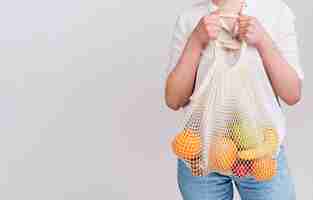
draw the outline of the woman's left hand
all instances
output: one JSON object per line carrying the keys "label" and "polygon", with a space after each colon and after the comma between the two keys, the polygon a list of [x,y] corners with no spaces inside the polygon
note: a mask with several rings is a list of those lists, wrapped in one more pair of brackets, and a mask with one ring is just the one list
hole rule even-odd
{"label": "woman's left hand", "polygon": [[247,44],[257,47],[259,46],[266,37],[268,37],[268,35],[265,29],[255,17],[244,15],[240,15],[238,19],[238,25],[239,27],[238,32],[238,36],[237,36],[239,40],[245,40]]}

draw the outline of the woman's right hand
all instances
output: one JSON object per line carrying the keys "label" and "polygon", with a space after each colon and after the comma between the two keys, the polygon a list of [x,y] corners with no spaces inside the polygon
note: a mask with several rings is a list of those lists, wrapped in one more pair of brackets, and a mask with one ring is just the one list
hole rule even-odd
{"label": "woman's right hand", "polygon": [[209,15],[202,18],[196,27],[193,31],[184,48],[179,60],[176,65],[174,70],[170,74],[167,80],[166,89],[166,94],[165,96],[167,105],[172,109],[177,110],[181,107],[185,106],[189,103],[189,99],[193,92],[195,87],[197,69],[199,65],[201,57],[201,51],[205,48],[210,40],[215,40],[220,32],[221,27],[218,12],[214,12]]}
{"label": "woman's right hand", "polygon": [[195,37],[196,39],[200,44],[203,49],[206,48],[206,47],[210,40],[216,40],[221,29],[221,25],[220,18],[218,11],[214,11],[209,15],[202,17],[198,24],[194,30],[192,34],[192,37]]}

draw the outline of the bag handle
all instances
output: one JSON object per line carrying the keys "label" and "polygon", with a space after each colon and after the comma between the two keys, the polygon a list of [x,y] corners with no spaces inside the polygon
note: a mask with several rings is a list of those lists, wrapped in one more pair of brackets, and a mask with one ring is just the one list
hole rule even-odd
{"label": "bag handle", "polygon": [[[216,70],[217,60],[222,58],[222,62],[225,62],[225,56],[226,55],[216,52],[221,50],[222,46],[219,42],[223,42],[223,41],[218,39],[216,40],[211,41],[213,45],[213,63],[211,64],[211,68],[208,72],[206,76],[200,86],[199,89],[190,96],[190,101],[193,101],[199,98],[204,91],[208,84],[210,84],[211,78],[212,77],[211,73]],[[243,11],[246,6],[246,2],[245,0],[241,0],[241,5],[240,10],[238,14],[220,14],[218,15],[222,18],[235,18],[237,19],[243,12]],[[242,58],[248,45],[246,43],[243,39],[240,44],[240,56],[234,65],[235,66],[236,66],[241,63]],[[222,26],[226,25],[224,21],[220,18]]]}
{"label": "bag handle", "polygon": [[[225,63],[225,54],[226,53],[222,52],[222,45],[220,44],[218,38],[217,40],[211,41],[213,46],[213,61],[208,72],[205,77],[200,86],[199,89],[194,92],[189,99],[191,100],[189,101],[193,101],[197,99],[202,95],[206,88],[210,83],[212,78],[212,73],[213,75],[215,71],[219,69],[219,65],[223,62]],[[232,69],[234,67],[240,67],[241,62],[242,64],[242,59],[244,54],[247,47],[247,45],[245,41],[243,39],[240,43],[240,55],[238,59],[234,65],[232,65]]]}
{"label": "bag handle", "polygon": [[[220,18],[220,21],[222,25],[222,27],[228,31],[233,31],[236,33],[238,30],[238,24],[235,24],[234,29],[232,30],[230,30],[230,27],[225,23],[223,19],[231,18],[234,19],[238,19],[240,15],[242,15],[244,11],[244,10],[247,6],[246,0],[240,0],[240,7],[238,12],[236,13],[221,13],[219,14]],[[222,10],[224,9],[223,6],[229,7],[231,6],[232,8],[232,5],[227,5],[226,1],[224,4],[218,6],[217,8]],[[210,8],[209,11],[210,13]]]}

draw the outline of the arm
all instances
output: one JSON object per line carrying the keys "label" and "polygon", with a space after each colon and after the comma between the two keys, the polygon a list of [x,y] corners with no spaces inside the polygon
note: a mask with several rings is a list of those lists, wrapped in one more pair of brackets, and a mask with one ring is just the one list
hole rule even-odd
{"label": "arm", "polygon": [[176,66],[172,72],[169,75],[166,82],[165,94],[166,104],[174,110],[178,110],[181,107],[188,103],[188,99],[192,94],[196,78],[197,69],[200,61],[201,55],[201,48],[199,44],[196,40],[192,35],[188,40],[180,58]]}
{"label": "arm", "polygon": [[[182,45],[184,36],[186,39],[186,35],[182,36],[182,31],[176,31],[175,34],[181,33],[178,35],[174,35],[175,38],[181,38],[177,40],[179,44],[177,49],[176,46],[172,47],[175,51],[182,49],[182,52],[179,51],[174,54],[178,57],[178,61],[174,60],[173,65],[175,64],[174,68],[169,74],[166,81],[165,92],[165,99],[167,106],[174,110],[177,110],[181,107],[185,105],[189,102],[189,98],[192,94],[194,89],[195,84],[197,75],[197,70],[201,59],[201,55],[202,51],[207,45],[209,41],[216,39],[221,26],[220,27],[219,17],[217,12],[213,12],[208,16],[202,17],[197,25],[189,36],[185,45]],[[180,28],[178,25],[176,28]]]}
{"label": "arm", "polygon": [[301,98],[301,81],[296,72],[290,64],[286,61],[278,50],[274,47],[273,42],[269,36],[265,35],[264,39],[257,45],[257,49],[262,59],[263,64],[270,79],[272,83],[272,86],[276,94],[289,105],[293,105],[297,103]]}
{"label": "arm", "polygon": [[278,24],[279,32],[279,36],[278,40],[274,42],[270,36],[256,18],[248,16],[239,16],[239,38],[246,40],[248,44],[255,46],[262,60],[266,73],[271,81],[272,87],[276,95],[280,97],[283,101],[289,105],[294,105],[301,99],[302,77],[303,75],[299,65],[297,51],[297,41],[293,19],[294,17],[289,8],[285,6],[281,15],[281,19]]}

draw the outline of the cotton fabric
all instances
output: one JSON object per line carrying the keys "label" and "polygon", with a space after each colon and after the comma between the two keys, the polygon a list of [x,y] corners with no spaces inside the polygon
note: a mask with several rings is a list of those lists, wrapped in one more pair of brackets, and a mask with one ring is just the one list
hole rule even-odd
{"label": "cotton fabric", "polygon": [[[256,17],[273,39],[275,47],[280,51],[283,56],[295,71],[300,79],[303,80],[304,76],[303,71],[300,65],[298,49],[297,36],[295,25],[295,16],[293,12],[283,0],[264,0],[260,1],[254,0],[245,0],[247,7],[243,10],[243,14]],[[216,9],[212,3],[208,0],[195,4],[191,7],[182,11],[178,16],[176,22],[173,32],[169,55],[169,61],[167,71],[167,75],[174,69],[180,57],[186,43],[189,37],[201,18]],[[258,78],[262,84],[258,87],[265,93],[264,104],[274,121],[280,136],[281,144],[286,134],[286,119],[280,104],[277,100],[270,82],[267,76],[261,59],[256,49],[250,45],[246,50],[246,59],[250,66],[257,66],[258,71],[256,71]],[[213,59],[212,46],[209,42],[207,49],[203,50],[201,60],[198,69],[195,86],[195,91],[198,89]],[[237,56],[233,53],[229,53],[229,62],[236,60]],[[188,103],[182,110],[186,113],[190,110],[190,105]]]}

